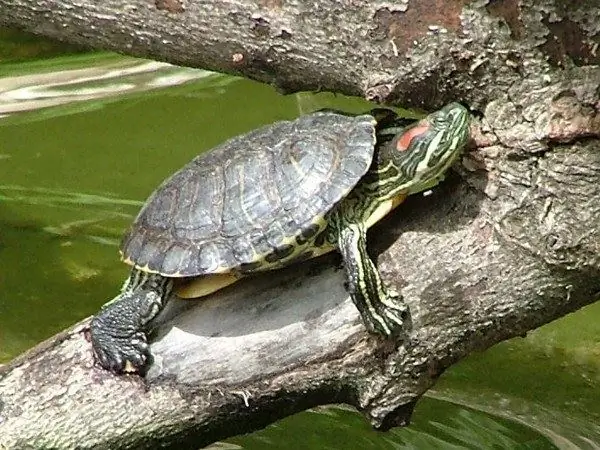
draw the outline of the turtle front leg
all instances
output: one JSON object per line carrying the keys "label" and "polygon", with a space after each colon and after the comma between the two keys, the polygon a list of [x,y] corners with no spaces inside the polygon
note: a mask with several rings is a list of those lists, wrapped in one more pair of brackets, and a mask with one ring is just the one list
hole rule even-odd
{"label": "turtle front leg", "polygon": [[102,307],[101,311],[91,320],[90,331],[93,350],[96,358],[102,367],[115,373],[132,372],[144,373],[151,357],[147,340],[147,334],[150,322],[156,317],[165,306],[172,290],[172,280],[156,274],[146,273],[134,269],[125,284],[120,295]]}
{"label": "turtle front leg", "polygon": [[345,223],[338,230],[338,246],[343,258],[347,279],[347,286],[350,296],[360,313],[367,328],[370,332],[382,334],[387,337],[397,334],[403,330],[408,314],[408,308],[399,294],[386,288],[374,263],[368,256],[366,242],[366,226],[361,223]]}

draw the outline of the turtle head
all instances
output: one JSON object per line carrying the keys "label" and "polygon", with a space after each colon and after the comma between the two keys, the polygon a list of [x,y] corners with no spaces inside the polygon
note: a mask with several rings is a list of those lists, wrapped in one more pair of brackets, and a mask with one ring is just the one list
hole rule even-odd
{"label": "turtle head", "polygon": [[469,114],[466,108],[457,103],[450,103],[439,110],[430,114],[423,119],[413,123],[407,127],[397,129],[394,138],[388,142],[382,154],[387,164],[392,164],[397,172],[394,182],[396,192],[411,194],[431,188],[442,179],[444,173],[456,159],[464,147],[469,137]]}

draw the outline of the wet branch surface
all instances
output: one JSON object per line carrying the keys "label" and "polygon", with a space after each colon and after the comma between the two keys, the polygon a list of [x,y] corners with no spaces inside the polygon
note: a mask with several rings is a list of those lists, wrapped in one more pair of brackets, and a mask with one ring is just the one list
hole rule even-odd
{"label": "wet branch surface", "polygon": [[344,289],[338,258],[331,256],[241,283],[203,302],[174,301],[153,338],[154,364],[145,379],[134,376],[116,377],[94,367],[84,322],[44,343],[0,369],[0,448],[195,448],[229,436],[257,429],[285,416],[319,404],[343,402],[356,406],[376,426],[383,429],[408,422],[415,403],[447,367],[471,353],[531,330],[600,298],[600,71],[599,64],[600,9],[597,2],[541,1],[526,7],[512,1],[495,1],[486,6],[463,6],[463,2],[411,1],[402,4],[364,1],[304,3],[274,0],[226,2],[174,0],[82,3],[72,0],[50,1],[0,0],[0,22],[73,42],[176,63],[239,74],[276,85],[287,92],[320,88],[395,103],[435,108],[451,100],[465,101],[478,113],[473,126],[474,143],[452,175],[429,196],[412,196],[397,212],[370,232],[370,246],[387,281],[403,293],[410,307],[412,330],[396,343],[367,335]]}

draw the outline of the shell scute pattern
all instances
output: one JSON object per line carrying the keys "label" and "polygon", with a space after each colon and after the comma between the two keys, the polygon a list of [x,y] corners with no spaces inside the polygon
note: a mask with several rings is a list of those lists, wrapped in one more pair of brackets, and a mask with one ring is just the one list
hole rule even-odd
{"label": "shell scute pattern", "polygon": [[277,185],[273,181],[274,166],[275,162],[273,156],[267,152],[254,151],[251,155],[241,154],[229,164],[225,172],[225,196],[222,219],[223,223],[222,235],[228,237],[235,237],[252,230],[266,230],[273,223],[274,219],[272,211],[279,211],[281,207],[281,200]]}
{"label": "shell scute pattern", "polygon": [[[216,233],[221,225],[220,208],[214,204],[213,199],[222,196],[223,185],[218,181],[221,177],[222,168],[205,168],[200,171],[190,169],[181,173],[180,180],[173,180],[178,187],[176,197],[177,211],[172,213],[173,221],[170,227],[173,231],[176,239],[183,239],[190,238],[190,231],[198,236]],[[200,177],[205,181],[200,185],[197,181]],[[200,192],[201,185],[205,191]],[[164,224],[169,224],[168,218]],[[207,191],[211,195],[206,195]]]}
{"label": "shell scute pattern", "polygon": [[193,249],[192,247],[184,245],[178,242],[174,242],[170,248],[165,254],[161,269],[161,273],[170,274],[174,274],[178,272],[180,268],[184,265],[183,262],[192,259]]}
{"label": "shell scute pattern", "polygon": [[141,269],[173,276],[192,276],[236,270],[242,272],[260,270],[310,253],[305,249],[325,226],[325,216],[356,184],[368,169],[372,161],[375,138],[374,119],[370,116],[351,117],[329,112],[322,112],[301,117],[294,121],[279,122],[231,139],[208,153],[197,157],[161,185],[144,206],[124,240],[121,249],[125,261]]}

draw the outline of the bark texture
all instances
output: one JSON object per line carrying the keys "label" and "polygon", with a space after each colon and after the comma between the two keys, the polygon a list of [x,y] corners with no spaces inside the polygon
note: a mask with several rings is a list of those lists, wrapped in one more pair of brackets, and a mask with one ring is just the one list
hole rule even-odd
{"label": "bark texture", "polygon": [[566,0],[468,2],[427,0],[381,1],[353,0],[310,2],[274,0],[239,0],[235,2],[183,0],[81,2],[77,0],[0,0],[0,24],[14,25],[55,38],[180,64],[238,74],[277,85],[284,91],[322,89],[363,96],[374,100],[433,109],[453,99],[468,102],[478,117],[473,125],[474,144],[453,175],[430,196],[412,198],[371,234],[371,243],[387,281],[403,293],[411,309],[412,329],[407,339],[386,343],[366,334],[343,286],[335,257],[328,257],[288,270],[240,283],[203,303],[174,302],[152,342],[155,363],[145,380],[135,376],[115,377],[94,367],[84,322],[0,369],[0,448],[196,448],[218,439],[259,428],[279,418],[321,403],[346,402],[364,412],[374,425],[383,429],[407,422],[415,403],[445,369],[471,352],[514,337],[600,298],[600,3],[596,0],[573,2]]}

